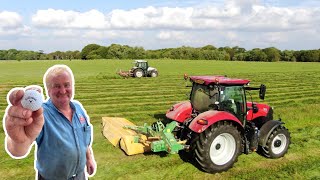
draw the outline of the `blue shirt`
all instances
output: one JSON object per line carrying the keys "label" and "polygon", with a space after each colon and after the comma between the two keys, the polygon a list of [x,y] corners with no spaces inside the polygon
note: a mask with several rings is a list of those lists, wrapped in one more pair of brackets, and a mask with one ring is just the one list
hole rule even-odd
{"label": "blue shirt", "polygon": [[43,104],[45,121],[42,130],[36,139],[37,145],[37,152],[36,167],[41,175],[46,179],[61,179],[61,180],[70,178],[76,174],[83,173],[86,162],[86,152],[91,140],[91,126],[88,122],[88,117],[81,104],[77,101],[70,102],[70,105],[73,110],[72,123],[55,107],[50,99],[45,103]]}

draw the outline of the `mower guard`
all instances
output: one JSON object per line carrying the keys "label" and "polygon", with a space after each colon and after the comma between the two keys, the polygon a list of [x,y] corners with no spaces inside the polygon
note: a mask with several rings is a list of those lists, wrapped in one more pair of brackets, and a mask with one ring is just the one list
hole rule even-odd
{"label": "mower guard", "polygon": [[150,148],[149,144],[145,143],[137,142],[137,138],[143,139],[147,139],[147,137],[136,133],[134,130],[124,128],[122,127],[129,126],[135,126],[133,123],[128,120],[124,118],[114,117],[102,117],[102,133],[110,142],[113,146],[118,147],[118,146],[128,155],[140,154],[145,152],[149,152]]}

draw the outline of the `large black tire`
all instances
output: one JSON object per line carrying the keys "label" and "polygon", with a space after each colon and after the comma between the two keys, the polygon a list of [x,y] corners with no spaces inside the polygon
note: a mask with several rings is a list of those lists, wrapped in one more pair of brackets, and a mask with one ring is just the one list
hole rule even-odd
{"label": "large black tire", "polygon": [[196,164],[202,170],[209,173],[213,173],[225,171],[232,167],[235,162],[237,161],[238,157],[241,152],[241,143],[242,141],[241,134],[237,128],[231,122],[225,121],[221,121],[211,126],[199,135],[199,139],[195,142],[194,146],[194,156]]}
{"label": "large black tire", "polygon": [[289,148],[290,142],[290,134],[288,130],[283,126],[279,126],[273,130],[269,136],[265,147],[259,146],[259,148],[258,153],[266,157],[271,158],[279,158],[285,155],[287,152]]}
{"label": "large black tire", "polygon": [[136,69],[134,72],[134,76],[138,78],[144,77],[144,71],[141,69]]}

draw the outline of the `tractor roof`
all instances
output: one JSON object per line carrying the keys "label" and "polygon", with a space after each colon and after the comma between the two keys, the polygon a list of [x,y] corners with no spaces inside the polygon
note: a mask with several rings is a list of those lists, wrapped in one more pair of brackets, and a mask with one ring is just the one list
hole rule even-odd
{"label": "tractor roof", "polygon": [[241,79],[230,78],[223,76],[190,76],[190,80],[199,84],[203,84],[208,85],[213,83],[214,84],[232,85],[247,85],[250,81],[251,80]]}
{"label": "tractor roof", "polygon": [[142,60],[135,60],[134,63],[139,62],[146,62],[148,61]]}

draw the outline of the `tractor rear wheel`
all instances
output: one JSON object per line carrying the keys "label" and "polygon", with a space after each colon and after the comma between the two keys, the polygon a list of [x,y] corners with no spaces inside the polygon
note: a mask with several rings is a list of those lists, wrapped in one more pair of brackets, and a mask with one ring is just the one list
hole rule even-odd
{"label": "tractor rear wheel", "polygon": [[268,138],[267,142],[265,147],[263,147],[259,146],[259,150],[258,152],[266,157],[271,158],[279,158],[285,155],[287,152],[289,148],[290,140],[290,134],[288,130],[283,126],[279,126],[273,130]]}
{"label": "tractor rear wheel", "polygon": [[134,76],[138,78],[140,78],[144,76],[144,73],[142,69],[136,69],[134,72]]}
{"label": "tractor rear wheel", "polygon": [[241,135],[237,128],[232,123],[227,121],[222,121],[224,122],[219,122],[211,126],[199,135],[199,139],[195,142],[195,146],[194,153],[196,163],[199,167],[202,170],[209,173],[214,173],[229,170],[227,169],[231,168],[236,161],[241,151]]}

